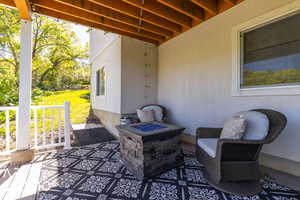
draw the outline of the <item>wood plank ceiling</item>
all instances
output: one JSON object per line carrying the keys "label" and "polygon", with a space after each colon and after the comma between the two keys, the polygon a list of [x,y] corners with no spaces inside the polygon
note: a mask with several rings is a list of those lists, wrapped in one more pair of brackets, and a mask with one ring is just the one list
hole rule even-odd
{"label": "wood plank ceiling", "polygon": [[0,3],[9,6],[18,8],[20,12],[21,17],[26,20],[30,19],[31,11],[41,14],[65,20],[106,31],[124,35],[155,44],[159,45],[170,39],[211,18],[242,2],[243,0],[0,0]]}

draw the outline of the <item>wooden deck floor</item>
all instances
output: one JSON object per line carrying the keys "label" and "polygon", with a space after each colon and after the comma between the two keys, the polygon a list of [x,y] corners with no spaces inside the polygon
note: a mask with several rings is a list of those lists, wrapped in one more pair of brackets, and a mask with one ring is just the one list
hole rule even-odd
{"label": "wooden deck floor", "polygon": [[37,155],[35,159],[30,163],[20,166],[8,166],[8,162],[4,162],[0,163],[0,200],[14,200],[18,199],[25,200],[34,200],[38,187],[41,168],[44,161],[48,160],[54,152],[48,152]]}

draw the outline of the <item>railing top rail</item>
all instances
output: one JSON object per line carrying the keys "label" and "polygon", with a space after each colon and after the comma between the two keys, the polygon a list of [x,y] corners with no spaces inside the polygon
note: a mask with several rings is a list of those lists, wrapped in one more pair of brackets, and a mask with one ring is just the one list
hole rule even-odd
{"label": "railing top rail", "polygon": [[32,109],[43,109],[43,108],[47,109],[51,109],[52,108],[53,109],[64,108],[64,105],[39,105],[37,106],[31,106]]}
{"label": "railing top rail", "polygon": [[14,110],[17,110],[19,108],[16,106],[9,106],[7,107],[0,107],[0,111]]}
{"label": "railing top rail", "polygon": [[[52,109],[50,108],[55,109],[64,108],[64,105],[40,105],[36,106],[31,106],[31,109]],[[15,110],[19,109],[18,108],[18,106],[7,106],[5,107],[0,107],[0,111]]]}

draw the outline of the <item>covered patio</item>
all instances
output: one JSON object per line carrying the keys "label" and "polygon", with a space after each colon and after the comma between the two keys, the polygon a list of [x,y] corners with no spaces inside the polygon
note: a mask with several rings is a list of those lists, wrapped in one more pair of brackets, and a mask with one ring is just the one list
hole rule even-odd
{"label": "covered patio", "polygon": [[[29,200],[64,199],[68,200],[73,199],[105,200],[120,199],[124,199],[187,200],[226,200],[253,199],[258,200],[267,199],[286,199],[295,200],[300,198],[299,192],[286,186],[281,182],[289,183],[297,188],[296,179],[294,185],[289,182],[290,179],[279,173],[275,173],[271,171],[271,175],[276,175],[276,181],[283,184],[280,184],[266,180],[261,180],[263,191],[261,194],[247,197],[224,193],[215,189],[209,185],[203,176],[203,165],[197,161],[191,147],[187,146],[184,147],[184,165],[147,180],[143,181],[139,180],[133,175],[119,162],[120,158],[119,145],[119,141],[110,141],[82,147],[58,152],[50,152],[36,155],[34,160],[24,165],[11,167],[6,168],[2,166],[2,176],[0,179],[0,199],[6,200],[16,199]],[[264,169],[265,173],[270,174],[270,169]]]}
{"label": "covered patio", "polygon": [[[183,0],[173,1],[157,0],[145,1],[133,1],[127,0],[103,1],[77,0],[73,1],[63,0],[53,0],[49,1],[37,0],[0,0],[1,4],[18,9],[22,20],[21,25],[21,39],[19,83],[19,107],[14,107],[0,108],[0,110],[6,112],[6,153],[11,152],[11,141],[9,129],[9,114],[15,112],[17,120],[16,131],[16,147],[10,157],[13,159],[23,157],[24,161],[32,159],[33,154],[31,146],[36,149],[57,146],[65,146],[65,148],[70,148],[70,133],[69,104],[55,106],[31,107],[32,73],[32,28],[31,17],[32,13],[36,13],[72,22],[108,32],[130,37],[157,46],[187,31],[197,25],[241,3],[244,0],[239,0],[235,1],[231,0],[218,1],[212,0],[197,0],[187,1]],[[37,118],[38,116],[37,111],[41,109],[43,113],[42,117],[43,123],[47,120],[46,113],[47,109],[54,111],[58,109],[58,115],[64,114],[63,119],[58,118],[65,121],[59,121],[58,141],[54,141],[53,129],[49,136],[46,132],[44,127],[41,145],[39,144],[37,136],[38,129]],[[35,132],[34,145],[30,140],[29,136],[30,128],[31,112],[34,112],[34,120]],[[51,137],[51,144],[47,146],[47,138]],[[63,135],[61,126],[64,127]],[[53,116],[50,116],[50,120],[53,120]],[[19,156],[19,154],[27,156]]]}
{"label": "covered patio", "polygon": [[[51,199],[68,200],[74,199],[120,200],[145,199],[154,200],[195,200],[200,199],[219,200],[293,200],[300,199],[300,162],[299,151],[297,147],[299,139],[299,96],[300,92],[298,72],[300,40],[298,32],[300,4],[299,0],[262,1],[257,0],[48,0],[0,0],[1,4],[18,9],[22,20],[21,27],[19,99],[19,106],[0,108],[6,115],[6,154],[10,157],[10,161],[0,163],[0,199],[33,199],[42,200]],[[31,14],[36,13],[91,27],[90,44],[91,82],[91,99],[92,109],[105,127],[116,139],[80,147],[71,147],[70,105],[68,101],[63,105],[48,107],[35,107],[31,105],[32,57],[32,29]],[[173,147],[182,147],[183,164],[164,173],[142,180],[133,175],[122,160],[121,154],[124,149],[118,125],[127,120],[135,117],[137,109],[146,105],[154,106],[159,105],[166,109],[167,117],[160,122],[174,124],[185,129],[180,139]],[[230,119],[247,121],[242,112],[260,112],[263,116],[259,122],[265,120],[265,138],[256,139],[262,143],[239,137],[237,144],[235,140],[222,141],[223,128]],[[216,172],[220,176],[227,173],[231,175],[230,183],[245,183],[234,174],[244,170],[254,175],[245,181],[259,181],[261,192],[253,195],[239,195],[225,191],[209,182],[206,167],[219,165],[223,168]],[[44,129],[41,141],[37,140],[38,131],[37,118],[39,108],[45,121],[45,109],[57,109],[60,129],[57,133],[56,141],[53,129],[49,136]],[[201,153],[199,140],[217,138],[215,149],[210,155],[215,159],[217,164],[207,165],[211,161]],[[9,116],[10,112],[16,112],[16,149],[10,148]],[[149,160],[161,153],[155,149],[146,147],[141,151],[151,154]],[[147,139],[134,143],[134,138],[129,136],[129,146],[140,148]],[[35,131],[34,145],[29,139],[33,111],[33,123]],[[226,143],[236,147],[222,155],[222,145]],[[55,151],[37,151],[57,146],[65,148]],[[263,112],[278,113],[280,117],[272,119]],[[163,149],[169,155],[168,149],[156,144],[158,149]],[[262,176],[258,175],[256,168],[262,168]],[[166,135],[152,143],[166,140]],[[245,156],[237,158],[240,152],[244,152]],[[247,133],[245,122],[242,133]],[[246,193],[254,188],[244,188]],[[229,165],[236,167],[227,170]],[[138,152],[132,153],[137,157]]]}

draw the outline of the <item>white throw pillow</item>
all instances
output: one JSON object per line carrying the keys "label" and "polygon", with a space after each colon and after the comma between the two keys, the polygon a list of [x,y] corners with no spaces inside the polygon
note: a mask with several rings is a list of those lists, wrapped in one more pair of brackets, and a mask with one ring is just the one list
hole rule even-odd
{"label": "white throw pillow", "polygon": [[246,130],[247,122],[243,117],[239,117],[236,116],[232,117],[227,120],[226,121],[223,129],[222,130],[220,138],[229,139],[241,139],[243,136]]}
{"label": "white throw pillow", "polygon": [[141,122],[149,122],[154,121],[154,111],[152,110],[143,110],[137,109],[137,113],[138,117]]}
{"label": "white throw pillow", "polygon": [[243,112],[240,112],[234,115],[236,116],[244,118],[247,122],[247,128],[242,139],[249,140],[262,140],[268,135],[269,127],[269,121],[266,115],[260,112],[252,111],[247,111]]}
{"label": "white throw pillow", "polygon": [[153,110],[154,114],[154,119],[157,121],[162,122],[163,120],[163,111],[161,107],[156,105],[150,105],[145,107],[141,110],[147,111],[145,110]]}

